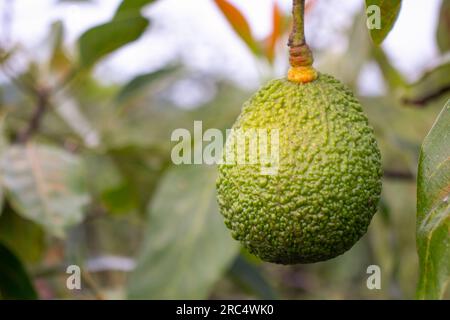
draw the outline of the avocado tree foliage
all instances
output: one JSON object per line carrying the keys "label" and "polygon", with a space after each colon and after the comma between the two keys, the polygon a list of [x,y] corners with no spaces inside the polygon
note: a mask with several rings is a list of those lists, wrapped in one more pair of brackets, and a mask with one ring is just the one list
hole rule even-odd
{"label": "avocado tree foliage", "polygon": [[[223,225],[214,198],[214,170],[205,167],[175,166],[170,161],[170,134],[175,128],[190,127],[194,120],[202,120],[205,127],[225,129],[230,127],[248,93],[234,85],[212,78],[216,91],[215,99],[193,110],[183,110],[162,99],[160,93],[188,72],[177,65],[143,73],[121,85],[105,85],[95,78],[93,71],[104,58],[137,40],[152,27],[152,21],[142,13],[144,8],[151,9],[156,0],[122,0],[111,19],[84,32],[70,50],[66,45],[63,22],[54,23],[45,44],[47,54],[44,61],[29,59],[24,70],[16,70],[15,65],[22,49],[15,43],[0,41],[0,70],[6,81],[0,84],[0,268],[0,298],[74,298],[61,279],[67,265],[78,264],[82,269],[84,288],[80,295],[90,298],[184,298],[231,297],[235,294],[264,298],[287,297],[313,297],[342,294],[318,280],[341,287],[356,282],[352,291],[358,291],[366,276],[359,266],[375,261],[383,267],[383,297],[393,297],[387,287],[392,286],[403,294],[394,297],[413,297],[412,279],[420,270],[416,296],[422,299],[447,298],[449,276],[449,219],[448,194],[450,179],[448,134],[450,125],[448,103],[434,120],[449,96],[448,62],[426,73],[416,83],[407,84],[378,45],[386,38],[400,12],[401,1],[366,0],[366,11],[356,16],[349,32],[349,48],[359,48],[334,57],[322,67],[352,86],[365,64],[372,61],[378,66],[389,89],[385,97],[359,97],[373,127],[382,152],[385,182],[379,211],[367,237],[346,255],[324,264],[280,269],[263,264],[236,246]],[[285,47],[291,19],[275,2],[271,17],[272,31],[265,39],[257,39],[245,16],[228,0],[211,0],[266,72],[274,73],[277,55],[286,55]],[[447,21],[450,0],[443,0],[436,32],[438,46],[443,56],[449,51],[450,30]],[[411,195],[417,178],[417,244],[419,267],[410,252],[416,248],[414,243]],[[381,18],[380,29],[367,30],[366,20],[379,13]],[[317,7],[320,0],[306,1],[305,14]],[[377,297],[366,291],[359,292],[365,297]],[[43,291],[35,279],[45,283]],[[433,128],[424,140],[425,134],[435,122]]]}

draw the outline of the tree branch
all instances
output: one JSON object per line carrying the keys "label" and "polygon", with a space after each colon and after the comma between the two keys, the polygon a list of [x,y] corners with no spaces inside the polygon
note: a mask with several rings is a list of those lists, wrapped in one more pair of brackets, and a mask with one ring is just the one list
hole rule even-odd
{"label": "tree branch", "polygon": [[38,130],[41,124],[41,122],[47,108],[49,99],[49,91],[46,89],[40,89],[37,93],[37,98],[36,107],[32,116],[28,124],[23,131],[18,134],[16,141],[18,143],[26,143]]}
{"label": "tree branch", "polygon": [[435,99],[443,95],[448,92],[450,92],[450,84],[447,85],[442,87],[427,95],[421,97],[415,98],[403,98],[402,101],[405,104],[414,105],[420,108],[423,108],[426,104]]}
{"label": "tree branch", "polygon": [[383,173],[383,177],[388,179],[405,180],[414,180],[415,177],[414,176],[411,172],[407,171],[398,171],[385,169]]}

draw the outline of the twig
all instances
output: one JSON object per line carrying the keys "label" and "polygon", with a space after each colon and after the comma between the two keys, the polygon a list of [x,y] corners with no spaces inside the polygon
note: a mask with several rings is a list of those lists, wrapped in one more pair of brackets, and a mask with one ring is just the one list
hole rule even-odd
{"label": "twig", "polygon": [[13,76],[8,67],[6,63],[2,63],[4,64],[0,64],[0,66],[4,74],[8,79],[12,83],[20,90],[25,94],[26,94],[34,98],[38,95],[38,91],[36,90],[32,84],[28,83],[17,78]]}
{"label": "twig", "polygon": [[91,275],[86,269],[82,269],[81,272],[81,278],[83,281],[92,292],[97,300],[105,300],[105,298],[99,287],[98,287],[96,283],[93,279]]}
{"label": "twig", "polygon": [[48,104],[49,96],[49,91],[46,89],[38,90],[37,97],[37,104],[33,114],[27,126],[23,131],[18,134],[16,141],[18,143],[24,143],[28,141],[32,136],[39,128],[43,117],[47,108]]}
{"label": "twig", "polygon": [[414,180],[415,177],[414,176],[411,172],[407,171],[402,171],[388,170],[384,170],[383,175],[383,177],[390,179],[405,180]]}
{"label": "twig", "polygon": [[445,86],[441,88],[440,88],[429,94],[418,98],[413,99],[409,98],[403,98],[402,101],[405,104],[413,105],[417,106],[421,108],[431,101],[441,96],[447,92],[450,92],[450,84],[449,84]]}
{"label": "twig", "polygon": [[35,278],[44,278],[51,277],[57,275],[59,275],[65,273],[66,267],[64,264],[57,264],[59,265],[47,266],[39,267],[33,270],[32,269],[31,275]]}

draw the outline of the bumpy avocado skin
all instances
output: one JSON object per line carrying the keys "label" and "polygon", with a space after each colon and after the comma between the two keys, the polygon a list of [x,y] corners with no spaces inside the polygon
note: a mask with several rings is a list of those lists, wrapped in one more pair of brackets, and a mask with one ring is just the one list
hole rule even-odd
{"label": "bumpy avocado skin", "polygon": [[284,264],[309,263],[327,260],[337,256],[348,250],[364,235],[377,208],[381,190],[381,158],[374,134],[359,103],[350,90],[332,76],[320,73],[318,79],[307,84],[296,84],[285,79],[273,80],[261,89],[245,104],[233,129],[279,129],[279,166],[277,175],[261,175],[261,165],[220,164],[217,185],[218,202],[225,224],[229,228],[234,239],[238,240],[252,253],[269,262]]}

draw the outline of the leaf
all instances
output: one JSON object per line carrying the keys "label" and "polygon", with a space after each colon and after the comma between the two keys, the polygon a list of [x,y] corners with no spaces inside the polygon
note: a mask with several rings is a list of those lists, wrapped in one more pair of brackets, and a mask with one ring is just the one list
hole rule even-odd
{"label": "leaf", "polygon": [[406,88],[402,98],[404,104],[413,104],[421,106],[425,105],[433,100],[443,97],[450,91],[450,77],[448,76],[450,73],[450,61],[427,72],[415,83]]}
{"label": "leaf", "polygon": [[85,146],[89,148],[93,148],[98,147],[101,141],[100,135],[96,128],[92,125],[90,120],[82,111],[78,101],[73,97],[62,93],[54,96],[53,100],[55,104],[55,110],[62,120],[64,120],[68,127],[81,138],[82,138]]}
{"label": "leaf", "polygon": [[406,84],[406,81],[401,73],[393,66],[382,47],[377,47],[372,49],[372,54],[380,69],[382,73],[387,84],[391,90],[399,88],[403,88]]}
{"label": "leaf", "polygon": [[423,143],[419,160],[417,195],[418,199],[417,206],[417,244],[419,257],[420,273],[417,293],[418,299],[438,299],[443,297],[450,278],[450,143],[450,100],[449,100]]}
{"label": "leaf", "polygon": [[442,53],[444,53],[450,50],[450,0],[443,0],[440,11],[436,37],[437,37],[437,43],[439,48]]}
{"label": "leaf", "polygon": [[26,272],[24,267],[21,262],[7,247],[0,243],[0,298],[5,299],[19,299],[24,300],[37,299],[37,295],[35,291],[32,283]]}
{"label": "leaf", "polygon": [[227,0],[214,0],[214,1],[227,20],[230,24],[233,29],[237,34],[246,44],[255,55],[260,55],[260,49],[256,41],[253,36],[249,25],[246,19],[240,11],[233,5]]}
{"label": "leaf", "polygon": [[137,76],[123,86],[119,92],[116,97],[116,102],[122,103],[130,98],[135,95],[136,95],[148,86],[156,82],[160,81],[166,76],[171,74],[179,68],[176,67],[168,67],[156,71],[140,75]]}
{"label": "leaf", "polygon": [[117,9],[115,14],[114,19],[116,19],[122,16],[138,15],[140,14],[140,10],[145,6],[155,2],[157,0],[122,0],[122,1]]}
{"label": "leaf", "polygon": [[19,214],[41,225],[49,232],[57,236],[63,236],[65,228],[79,223],[83,217],[83,207],[89,202],[89,197],[85,190],[84,171],[82,163],[78,157],[57,148],[43,145],[29,144],[25,146],[11,146],[0,159],[0,168],[2,175],[2,182],[12,206]]}
{"label": "leaf", "polygon": [[133,272],[129,286],[129,299],[202,299],[207,298],[211,288],[227,268],[237,254],[238,246],[232,239],[226,229],[219,213],[215,197],[215,169],[210,167],[196,166],[178,166],[168,171],[155,195],[149,210],[147,236],[138,261],[137,269]]}
{"label": "leaf", "polygon": [[31,221],[23,218],[19,215],[15,213],[9,205],[6,205],[3,213],[0,219],[0,241],[9,247],[17,256],[21,260],[28,263],[38,262],[42,255],[45,248],[45,235],[42,229],[38,225]]}
{"label": "leaf", "polygon": [[249,262],[240,254],[236,259],[230,270],[230,274],[240,285],[256,294],[259,298],[267,300],[273,300],[278,298],[278,294],[274,290],[270,284],[265,279],[258,268]]}
{"label": "leaf", "polygon": [[0,48],[0,65],[2,65],[6,63],[18,50],[18,46],[14,46],[14,47],[8,50],[3,49],[5,48]]}
{"label": "leaf", "polygon": [[[357,82],[362,69],[370,57],[370,40],[365,29],[364,23],[365,23],[364,15],[357,14],[354,18],[351,29],[350,28],[348,47],[346,53],[343,53],[341,61],[338,65],[338,67],[342,76],[342,81],[354,87]],[[351,52],[354,54],[350,55],[347,52]]]}
{"label": "leaf", "polygon": [[87,68],[91,67],[102,58],[116,50],[138,39],[144,32],[150,23],[149,21],[141,16],[137,15],[131,17],[116,19],[107,23],[91,28],[81,35],[78,41],[80,64],[83,67]]}
{"label": "leaf", "polygon": [[71,65],[71,62],[64,48],[64,36],[65,32],[63,22],[61,21],[55,21],[51,26],[51,54],[49,62],[51,70],[61,72],[59,73],[64,73],[68,71]]}
{"label": "leaf", "polygon": [[[393,27],[396,21],[400,11],[402,0],[366,0],[366,12],[368,19],[368,25],[371,37],[373,41],[376,45],[380,45],[387,36]],[[380,20],[380,26],[369,26],[369,22],[371,21],[371,18],[378,18],[375,16],[377,12],[372,10],[374,5],[378,6],[380,14],[379,18]]]}
{"label": "leaf", "polygon": [[273,5],[272,16],[272,31],[270,35],[267,40],[266,52],[266,56],[270,63],[274,63],[275,56],[276,46],[283,33],[283,16],[280,9],[278,4],[275,1]]}

